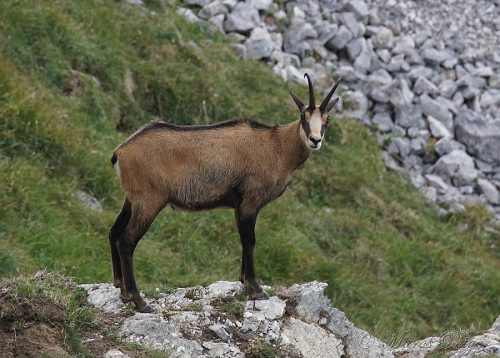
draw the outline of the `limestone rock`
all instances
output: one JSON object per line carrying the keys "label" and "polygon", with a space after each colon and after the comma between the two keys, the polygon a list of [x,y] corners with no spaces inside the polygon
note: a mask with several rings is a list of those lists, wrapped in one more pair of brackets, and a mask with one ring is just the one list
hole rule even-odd
{"label": "limestone rock", "polygon": [[266,58],[270,57],[274,49],[274,45],[271,36],[267,30],[263,28],[256,28],[251,31],[251,35],[245,43],[245,57],[248,59],[257,59]]}
{"label": "limestone rock", "polygon": [[309,324],[296,319],[292,317],[288,321],[285,326],[281,335],[281,341],[286,342],[302,355],[303,358],[340,358],[344,356],[343,345],[342,341],[337,338],[331,333],[313,324]]}
{"label": "limestone rock", "polygon": [[485,179],[478,179],[478,185],[482,192],[490,203],[495,205],[499,205],[500,203],[500,194],[497,188],[489,181]]}
{"label": "limestone rock", "polygon": [[259,25],[260,21],[259,15],[257,9],[247,3],[242,2],[238,2],[238,3],[232,12],[228,14],[225,23],[225,30],[228,32],[238,32],[243,34],[248,33]]}
{"label": "limestone rock", "polygon": [[440,103],[433,99],[431,99],[428,95],[424,94],[420,96],[420,105],[421,103],[423,113],[434,118],[438,120],[452,133],[454,132],[454,128],[453,115],[448,109],[443,107]]}
{"label": "limestone rock", "polygon": [[453,150],[453,151],[440,158],[432,168],[431,172],[444,177],[458,186],[470,184],[477,178],[477,171],[473,159],[463,151],[457,150]]}
{"label": "limestone rock", "polygon": [[500,121],[486,122],[470,111],[465,110],[457,116],[456,123],[456,134],[459,141],[465,144],[469,153],[486,162],[498,165],[500,164]]}
{"label": "limestone rock", "polygon": [[96,198],[89,194],[81,190],[78,190],[75,194],[76,198],[82,203],[82,205],[88,208],[97,212],[102,212],[103,209],[101,204]]}

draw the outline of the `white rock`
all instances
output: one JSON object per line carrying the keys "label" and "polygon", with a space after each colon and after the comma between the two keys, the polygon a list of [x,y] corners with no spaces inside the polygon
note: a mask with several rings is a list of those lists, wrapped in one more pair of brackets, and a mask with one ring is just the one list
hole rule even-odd
{"label": "white rock", "polygon": [[116,289],[112,284],[103,283],[99,284],[84,284],[79,286],[83,288],[87,291],[87,299],[89,303],[102,310],[109,313],[119,313],[124,306],[125,306],[120,297],[120,291],[117,287]]}
{"label": "white rock", "polygon": [[245,43],[245,55],[247,59],[257,59],[266,58],[270,57],[274,49],[274,44],[272,40],[271,36],[267,30],[259,27],[252,30],[251,35]]}
{"label": "white rock", "polygon": [[364,20],[368,16],[369,10],[368,6],[367,5],[364,1],[360,0],[351,0],[346,3],[345,8],[355,13],[359,19]]}
{"label": "white rock", "polygon": [[392,32],[389,28],[381,26],[376,33],[375,36],[372,36],[373,46],[378,49],[382,48],[386,48],[389,49],[393,47],[394,39],[393,33]]}
{"label": "white rock", "polygon": [[431,169],[430,172],[442,176],[448,180],[451,180],[456,186],[466,185],[472,183],[477,177],[477,171],[475,168],[474,161],[468,154],[463,151],[457,150],[453,150],[453,151],[440,158]]}
{"label": "white rock", "polygon": [[430,186],[436,189],[440,194],[444,194],[448,189],[449,187],[439,176],[431,174],[428,174],[424,176]]}
{"label": "white rock", "polygon": [[259,10],[266,11],[268,11],[272,4],[273,4],[273,0],[250,0],[250,2],[251,6]]}
{"label": "white rock", "polygon": [[144,5],[143,1],[141,0],[123,0],[123,3],[130,6],[139,7],[143,7]]}
{"label": "white rock", "polygon": [[204,297],[211,299],[219,297],[225,297],[237,293],[242,292],[244,289],[243,284],[240,282],[217,281],[206,287]]}
{"label": "white rock", "polygon": [[478,179],[478,185],[482,192],[490,203],[494,205],[499,205],[500,203],[500,196],[499,192],[495,186],[489,181],[485,179]]}
{"label": "white rock", "polygon": [[89,194],[81,190],[78,190],[75,194],[76,198],[82,203],[82,205],[88,208],[97,212],[102,212],[103,209],[101,204],[96,198]]}
{"label": "white rock", "polygon": [[344,48],[347,44],[353,37],[353,35],[346,26],[342,25],[335,34],[326,44],[327,47],[336,50],[340,50]]}
{"label": "white rock", "polygon": [[344,111],[344,115],[348,117],[360,119],[366,115],[368,108],[368,101],[366,97],[362,92],[356,91],[347,91],[344,95],[344,100],[348,101],[352,104],[353,108],[348,111]]}
{"label": "white rock", "polygon": [[431,98],[428,95],[424,94],[420,96],[420,102],[422,109],[423,113],[434,118],[438,120],[447,128],[450,133],[454,132],[453,114],[445,107],[442,104]]}
{"label": "white rock", "polygon": [[282,330],[282,342],[293,347],[305,358],[340,358],[344,356],[344,347],[342,341],[335,337],[335,335],[326,331],[317,325],[305,323],[292,317],[291,317]]}
{"label": "white rock", "polygon": [[417,94],[431,94],[433,95],[438,93],[438,87],[435,85],[430,81],[424,77],[420,75],[417,79],[413,88],[413,91]]}
{"label": "white rock", "polygon": [[347,338],[346,343],[347,347],[346,348],[347,356],[350,357],[377,358],[393,358],[394,356],[390,347],[367,332],[358,328],[354,327]]}
{"label": "white rock", "polygon": [[438,347],[442,340],[442,337],[430,337],[414,342],[408,343],[394,350],[395,355],[397,356],[417,358],[424,358]]}
{"label": "white rock", "polygon": [[391,119],[390,115],[384,112],[380,112],[382,113],[376,113],[372,119],[373,124],[375,124],[380,132],[387,132],[391,131],[394,126],[394,124]]}
{"label": "white rock", "polygon": [[184,7],[179,7],[176,11],[177,14],[185,18],[186,21],[190,23],[199,23],[203,21],[195,15],[191,9],[183,8]]}
{"label": "white rock", "polygon": [[444,138],[449,139],[453,138],[452,134],[451,133],[446,127],[446,126],[432,116],[427,116],[427,120],[429,124],[430,130],[432,134],[435,138]]}
{"label": "white rock", "polygon": [[111,349],[104,354],[104,358],[128,358],[130,357],[119,350],[115,349]]}
{"label": "white rock", "polygon": [[248,33],[255,28],[260,24],[260,18],[258,12],[254,7],[249,4],[242,2],[238,2],[238,3],[231,13],[227,15],[227,18],[225,22],[225,31],[230,32]]}
{"label": "white rock", "polygon": [[213,2],[208,4],[203,7],[198,14],[199,17],[205,20],[207,20],[215,16],[220,14],[225,15],[229,12],[228,11],[227,7],[220,1],[215,1]]}

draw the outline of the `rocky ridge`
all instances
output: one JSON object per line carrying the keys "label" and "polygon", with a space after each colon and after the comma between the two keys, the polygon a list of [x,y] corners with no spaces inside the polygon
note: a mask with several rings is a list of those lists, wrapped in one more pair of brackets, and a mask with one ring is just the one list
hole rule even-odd
{"label": "rocky ridge", "polygon": [[473,4],[454,0],[441,2],[421,1],[343,0],[336,2],[321,0],[299,0],[280,3],[269,0],[184,0],[185,6],[176,10],[189,21],[225,34],[233,40],[236,51],[245,59],[259,59],[272,66],[273,72],[284,80],[304,83],[303,75],[307,71],[320,89],[327,90],[336,76],[344,79],[344,99],[350,106],[338,105],[338,110],[350,117],[356,118],[373,129],[382,149],[382,156],[388,168],[408,174],[414,186],[422,190],[427,201],[438,205],[440,214],[464,210],[463,201],[484,204],[496,222],[500,223],[500,96],[500,4],[495,0],[479,0]]}
{"label": "rocky ridge", "polygon": [[[392,348],[367,332],[354,326],[341,311],[331,306],[330,301],[324,294],[327,283],[314,282],[277,289],[268,300],[260,301],[247,300],[240,282],[218,281],[206,287],[179,288],[170,292],[157,292],[155,299],[145,298],[158,312],[153,314],[131,313],[119,298],[119,291],[110,284],[90,284],[80,285],[87,291],[89,303],[107,314],[122,318],[117,326],[117,334],[123,341],[141,344],[156,350],[165,351],[172,357],[242,357],[246,355],[263,356],[265,350],[281,357],[312,357],[316,358],[355,357],[422,357],[434,351],[444,350],[454,342],[448,336],[432,337],[416,342],[406,342],[398,348]],[[482,355],[500,355],[500,316],[492,328],[481,336],[473,337],[459,349],[450,353],[454,358]],[[126,357],[119,350],[108,351],[105,357]]]}

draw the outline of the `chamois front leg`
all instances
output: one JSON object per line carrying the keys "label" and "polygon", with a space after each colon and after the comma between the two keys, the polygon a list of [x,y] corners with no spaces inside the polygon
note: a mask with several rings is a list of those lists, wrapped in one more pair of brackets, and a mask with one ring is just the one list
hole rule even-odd
{"label": "chamois front leg", "polygon": [[242,246],[242,269],[240,275],[240,279],[241,280],[252,299],[257,299],[261,300],[269,298],[262,288],[257,282],[255,278],[254,267],[254,262],[255,234],[255,228],[257,213],[244,213],[246,212],[239,207],[236,211],[236,220]]}

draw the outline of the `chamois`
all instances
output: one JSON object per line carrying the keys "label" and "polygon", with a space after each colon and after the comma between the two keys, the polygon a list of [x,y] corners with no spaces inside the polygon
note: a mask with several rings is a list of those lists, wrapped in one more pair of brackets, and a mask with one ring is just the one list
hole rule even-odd
{"label": "chamois", "polygon": [[305,74],[309,88],[309,106],[304,105],[303,101],[290,90],[291,95],[300,112],[300,119],[285,125],[268,126],[251,120],[235,120],[212,125],[179,126],[162,122],[153,122],[142,127],[116,148],[111,160],[118,174],[125,197],[123,207],[109,233],[115,287],[120,287],[122,300],[126,302],[132,301],[140,312],[154,311],[140,296],[135,280],[133,268],[133,254],[138,242],[148,229],[159,212],[168,204],[174,208],[192,211],[205,210],[223,207],[234,208],[237,226],[242,246],[242,261],[240,279],[253,299],[267,299],[268,297],[256,280],[254,270],[255,227],[257,214],[261,208],[284,192],[294,171],[307,159],[311,151],[319,149],[330,120],[329,115],[339,98],[330,101],[340,81],[336,82],[320,106],[316,106],[310,75]]}

